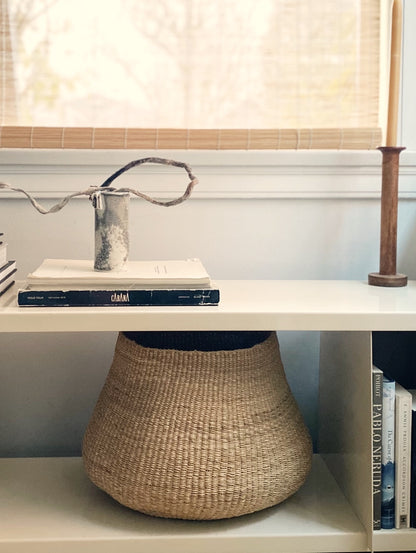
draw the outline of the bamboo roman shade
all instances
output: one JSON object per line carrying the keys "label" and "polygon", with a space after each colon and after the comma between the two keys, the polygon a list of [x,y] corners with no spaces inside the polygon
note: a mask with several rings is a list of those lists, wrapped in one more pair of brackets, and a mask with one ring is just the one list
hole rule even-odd
{"label": "bamboo roman shade", "polygon": [[365,149],[379,147],[382,139],[380,105],[380,70],[384,62],[381,46],[381,19],[383,0],[321,0],[193,0],[121,0],[117,2],[48,0],[0,0],[1,87],[0,92],[0,148],[171,149]]}

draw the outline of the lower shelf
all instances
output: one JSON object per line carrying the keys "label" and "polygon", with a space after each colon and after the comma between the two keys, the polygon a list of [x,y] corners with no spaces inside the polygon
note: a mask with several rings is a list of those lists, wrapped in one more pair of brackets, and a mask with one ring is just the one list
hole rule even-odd
{"label": "lower shelf", "polygon": [[315,455],[311,474],[306,483],[295,495],[280,505],[251,515],[220,521],[187,521],[160,519],[137,513],[121,506],[90,483],[84,472],[81,458],[69,458],[0,459],[0,465],[0,553],[74,553],[115,553],[192,553],[252,553],[260,550],[264,553],[280,551],[293,552],[367,551],[367,539],[363,528],[320,457]]}
{"label": "lower shelf", "polygon": [[403,551],[407,552],[416,550],[416,529],[412,528],[411,529],[389,530],[383,530],[375,531],[373,535],[373,549],[378,552],[387,551],[389,552],[394,551]]}

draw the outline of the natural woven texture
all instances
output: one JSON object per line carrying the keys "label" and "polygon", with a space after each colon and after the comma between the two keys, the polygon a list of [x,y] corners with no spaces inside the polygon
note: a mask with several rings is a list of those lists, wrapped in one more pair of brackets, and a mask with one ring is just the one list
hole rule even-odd
{"label": "natural woven texture", "polygon": [[192,519],[220,519],[247,514],[279,503],[291,495],[303,484],[310,469],[311,457],[311,440],[286,380],[275,332],[261,343],[249,348],[226,351],[184,351],[143,347],[120,333],[112,365],[84,437],[83,455],[86,471],[93,482],[123,504],[138,511],[161,517]]}

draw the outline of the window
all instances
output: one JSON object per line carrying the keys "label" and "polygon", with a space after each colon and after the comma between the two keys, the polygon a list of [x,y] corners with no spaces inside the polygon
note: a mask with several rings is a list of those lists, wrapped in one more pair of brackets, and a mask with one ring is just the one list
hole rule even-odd
{"label": "window", "polygon": [[379,0],[254,0],[113,0],[106,2],[95,0],[0,0],[1,77],[0,100],[1,130],[0,147],[170,149],[244,149],[375,148],[381,144],[381,125],[380,76],[385,75],[381,27],[383,2]]}

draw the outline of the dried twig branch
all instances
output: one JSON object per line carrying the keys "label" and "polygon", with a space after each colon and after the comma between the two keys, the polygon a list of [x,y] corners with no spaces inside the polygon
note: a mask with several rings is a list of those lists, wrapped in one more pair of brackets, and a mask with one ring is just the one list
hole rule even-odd
{"label": "dried twig branch", "polygon": [[[130,193],[154,204],[165,207],[169,207],[177,205],[188,199],[191,194],[194,187],[198,182],[197,178],[193,175],[190,167],[185,163],[167,159],[155,157],[150,157],[132,161],[114,173],[99,187],[93,186],[83,191],[73,193],[67,196],[49,209],[45,209],[35,198],[23,189],[14,187],[6,183],[0,182],[0,189],[7,189],[22,193],[27,197],[38,212],[42,214],[54,213],[60,211],[72,198],[80,196],[87,196],[94,202],[94,198],[96,194],[107,190]],[[130,188],[114,188],[109,186],[116,178],[133,167],[144,164],[145,163],[155,163],[178,167],[185,169],[190,179],[190,181],[184,193],[176,199],[165,201],[156,200],[145,194]]]}

